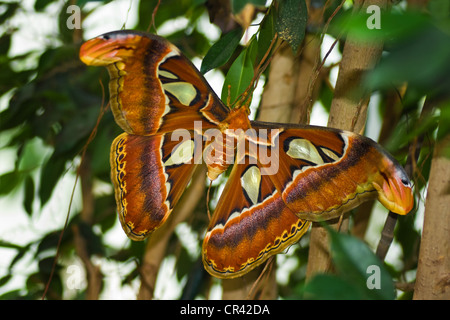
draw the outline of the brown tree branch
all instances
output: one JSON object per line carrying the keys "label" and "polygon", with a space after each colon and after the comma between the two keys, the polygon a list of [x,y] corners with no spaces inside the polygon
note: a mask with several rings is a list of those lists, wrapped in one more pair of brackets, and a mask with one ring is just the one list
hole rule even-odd
{"label": "brown tree branch", "polygon": [[435,147],[431,167],[425,208],[424,223],[419,255],[419,260],[415,285],[414,299],[418,300],[427,299],[435,299],[450,300],[450,243],[449,239],[450,231],[450,161],[448,157],[448,151],[450,147],[450,134],[447,134],[443,139],[439,141]]}
{"label": "brown tree branch", "polygon": [[[321,42],[318,35],[306,34],[304,42],[304,46],[298,64],[299,64],[297,78],[297,83],[294,98],[295,107],[292,112],[292,118],[295,123],[305,124],[309,123],[311,110],[314,103],[317,99],[322,82],[322,78],[315,82],[314,76],[319,63]],[[319,75],[323,74],[318,70]]]}
{"label": "brown tree branch", "polygon": [[[362,133],[365,125],[367,107],[370,96],[368,93],[362,91],[360,87],[362,77],[366,71],[372,69],[379,59],[381,55],[383,43],[362,43],[355,40],[349,35],[345,43],[336,86],[330,112],[328,126],[352,131]],[[307,270],[307,280],[311,279],[317,272],[327,272],[330,266],[329,239],[327,231],[319,223],[313,223],[311,234],[310,247]],[[377,5],[381,8],[387,8],[387,0],[358,0],[354,2],[354,12],[365,9],[368,5]],[[348,219],[344,218],[342,226],[337,219],[328,222],[329,226],[336,229],[339,227],[345,230],[347,229]]]}
{"label": "brown tree branch", "polygon": [[231,4],[231,0],[208,0],[204,3],[208,11],[210,19],[210,22],[216,24],[221,30],[224,34],[234,29],[239,26],[232,12]]}
{"label": "brown tree branch", "polygon": [[[98,300],[102,288],[103,278],[100,267],[94,264],[91,260],[88,248],[89,244],[79,229],[77,225],[73,226],[75,251],[80,258],[86,270],[87,278],[86,300]],[[90,154],[86,152],[83,160],[80,165],[79,171],[82,195],[82,202],[83,206],[80,215],[81,221],[87,225],[92,227],[94,210],[94,203],[95,201],[93,192],[92,177]]]}
{"label": "brown tree branch", "polygon": [[80,258],[85,268],[87,277],[86,300],[98,300],[102,288],[103,282],[103,274],[101,273],[100,266],[93,264],[90,258],[88,251],[88,244],[86,240],[81,233],[78,226],[76,224],[72,229],[74,233],[74,243],[75,251]]}
{"label": "brown tree branch", "polygon": [[[299,66],[297,84],[294,101],[297,107],[293,109],[292,116],[294,122],[307,125],[310,121],[310,115],[313,104],[317,99],[323,82],[327,77],[329,70],[322,67],[327,58],[328,54],[321,60],[321,47],[323,38],[320,34],[306,33],[304,43],[299,61]],[[306,1],[308,9],[308,27],[318,29],[322,26],[324,18],[323,17],[327,4],[318,8],[311,5],[310,1]],[[329,23],[334,15],[333,13],[323,28],[325,33]],[[342,7],[338,6],[335,13]],[[343,5],[344,1],[340,4]]]}

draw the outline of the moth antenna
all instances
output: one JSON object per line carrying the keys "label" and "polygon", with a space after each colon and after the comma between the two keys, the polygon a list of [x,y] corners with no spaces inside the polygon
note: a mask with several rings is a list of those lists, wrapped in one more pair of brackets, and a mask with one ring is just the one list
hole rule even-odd
{"label": "moth antenna", "polygon": [[[254,90],[258,83],[259,79],[261,75],[268,66],[273,58],[273,54],[269,57],[268,57],[277,41],[278,36],[279,35],[275,34],[272,40],[270,45],[265,54],[261,59],[258,65],[255,69],[254,75],[249,85],[244,91],[236,100],[237,105],[243,104],[249,111],[249,106],[251,102],[251,99],[247,99],[249,92]],[[278,50],[279,46],[275,48],[274,52]]]}
{"label": "moth antenna", "polygon": [[231,85],[228,85],[228,86],[227,90],[228,88],[227,102],[227,106],[230,107],[230,102],[231,96],[230,98],[231,94]]}

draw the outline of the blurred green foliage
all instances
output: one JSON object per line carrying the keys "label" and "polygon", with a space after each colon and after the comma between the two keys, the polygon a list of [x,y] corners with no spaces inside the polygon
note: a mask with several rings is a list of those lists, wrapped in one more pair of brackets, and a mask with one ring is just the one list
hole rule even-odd
{"label": "blurred green foliage", "polygon": [[299,288],[299,295],[307,299],[329,299],[333,300],[354,299],[360,300],[365,299],[377,299],[390,300],[395,298],[395,294],[394,283],[392,277],[379,259],[374,254],[365,243],[358,239],[349,235],[336,232],[328,227],[328,231],[331,235],[331,245],[333,265],[337,271],[337,275],[331,275],[319,274],[313,277],[306,285]]}
{"label": "blurred green foliage", "polygon": [[[0,95],[7,104],[0,112],[1,149],[13,149],[16,155],[14,169],[0,174],[0,195],[5,197],[22,192],[23,209],[31,222],[38,218],[42,209],[57,192],[57,183],[69,172],[73,174],[82,150],[95,127],[103,105],[108,102],[108,73],[101,68],[88,68],[78,60],[78,51],[83,39],[82,30],[68,30],[65,24],[67,4],[61,7],[59,15],[54,17],[59,27],[52,36],[56,44],[15,56],[10,53],[12,39],[19,31],[14,24],[14,17],[24,11],[20,1],[1,1],[0,22],[2,26],[0,38]],[[450,55],[449,8],[447,0],[431,0],[424,12],[405,10],[405,0],[394,5],[390,13],[382,13],[381,30],[369,30],[365,26],[368,15],[350,15],[351,8],[341,10],[331,22],[328,34],[340,38],[339,48],[350,34],[365,41],[382,39],[386,44],[380,64],[366,77],[363,86],[381,95],[379,110],[383,118],[388,112],[383,98],[393,92],[397,94],[399,84],[408,83],[400,113],[385,144],[396,157],[404,161],[410,144],[419,136],[425,137],[417,165],[420,174],[415,185],[421,188],[426,185],[434,140],[448,133],[450,128]],[[188,19],[187,27],[168,34],[167,38],[182,50],[189,58],[204,57],[202,68],[203,73],[220,66],[225,75],[223,98],[234,102],[251,83],[256,68],[269,48],[275,32],[283,31],[295,53],[301,45],[305,32],[316,32],[308,27],[304,1],[277,0],[262,21],[259,33],[251,38],[246,46],[241,45],[242,30],[238,29],[224,35],[214,44],[202,28],[201,20],[208,16],[204,0],[163,0],[159,6],[155,18],[155,29],[179,17]],[[396,232],[396,240],[401,247],[400,266],[384,265],[376,259],[365,244],[348,235],[332,234],[333,258],[337,275],[320,275],[304,286],[308,247],[307,238],[293,253],[299,265],[289,275],[288,285],[279,285],[280,298],[333,299],[394,299],[393,281],[409,281],[406,275],[417,267],[417,252],[420,235],[414,226],[416,217],[412,214],[400,220]],[[127,285],[139,278],[139,266],[146,243],[128,241],[126,245],[118,248],[108,243],[104,236],[117,222],[113,193],[95,194],[94,220],[88,223],[80,219],[80,212],[73,212],[61,241],[61,251],[46,299],[62,299],[67,289],[61,276],[66,262],[75,259],[74,230],[79,230],[89,244],[89,256],[101,257],[117,263],[134,263],[134,267],[122,278],[122,285]],[[25,288],[2,293],[0,299],[40,299],[52,269],[56,248],[62,230],[52,230],[26,244],[16,244],[0,239],[0,247],[14,251],[15,255],[8,266],[0,266],[0,288],[12,282],[18,262],[25,258],[34,263],[36,271],[26,275]],[[167,254],[177,256],[177,279],[187,277],[181,298],[207,297],[208,278],[198,257],[190,255],[180,236],[173,234]],[[121,131],[107,111],[98,125],[96,137],[88,146],[86,156],[93,181],[110,183],[109,150],[112,141]],[[145,31],[150,28],[156,1],[140,1],[136,29]],[[201,201],[188,225],[197,236],[199,249],[205,226],[206,201]],[[381,268],[382,290],[367,290],[367,266],[375,264]],[[318,99],[328,111],[333,93],[329,87],[323,87]],[[249,2],[264,10],[265,1],[242,0],[233,2],[233,9],[236,13]],[[58,0],[37,0],[34,6],[35,12],[43,12]],[[420,117],[424,98],[438,106],[424,118]],[[97,10],[86,10],[87,1],[76,1],[82,9],[84,18]],[[325,22],[341,1],[332,1],[324,18]],[[314,7],[323,7],[326,1],[314,0]],[[79,290],[75,298],[84,299],[85,291]],[[31,68],[27,62],[37,56],[37,62]],[[292,14],[301,6],[301,15]],[[227,84],[233,85],[229,97]],[[219,190],[213,185],[212,194]],[[106,4],[112,1],[96,1]]]}

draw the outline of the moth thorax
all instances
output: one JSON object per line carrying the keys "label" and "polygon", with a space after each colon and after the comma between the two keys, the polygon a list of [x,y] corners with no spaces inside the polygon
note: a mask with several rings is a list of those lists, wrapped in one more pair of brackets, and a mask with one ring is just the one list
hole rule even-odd
{"label": "moth thorax", "polygon": [[228,166],[234,162],[235,144],[235,138],[231,136],[225,135],[219,135],[217,140],[217,138],[207,144],[205,148],[203,153],[203,157],[208,169],[208,175],[209,179],[214,180],[222,173],[228,168]]}
{"label": "moth thorax", "polygon": [[246,130],[251,128],[249,119],[248,118],[248,112],[246,108],[244,107],[240,107],[242,108],[238,108],[232,109],[229,115],[223,122],[221,125],[224,129],[237,130],[241,129],[245,131]]}

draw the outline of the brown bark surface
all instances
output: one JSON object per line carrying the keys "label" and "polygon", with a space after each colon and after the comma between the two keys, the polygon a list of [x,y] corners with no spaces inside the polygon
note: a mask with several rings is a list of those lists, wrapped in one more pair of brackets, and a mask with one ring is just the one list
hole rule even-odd
{"label": "brown bark surface", "polygon": [[435,299],[450,300],[450,188],[450,160],[448,157],[448,150],[450,147],[450,135],[448,135],[436,145],[433,156],[431,167],[426,200],[423,230],[419,256],[414,295],[415,300]]}

